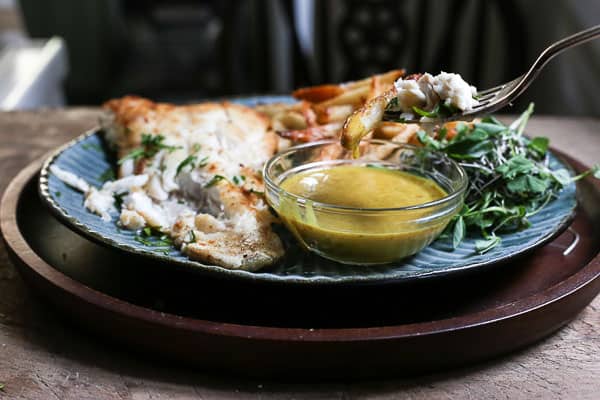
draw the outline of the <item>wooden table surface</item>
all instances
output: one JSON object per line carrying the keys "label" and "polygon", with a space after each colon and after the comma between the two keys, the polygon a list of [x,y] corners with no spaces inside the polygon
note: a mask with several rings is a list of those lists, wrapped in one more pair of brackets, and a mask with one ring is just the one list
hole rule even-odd
{"label": "wooden table surface", "polygon": [[[413,398],[444,399],[469,398],[530,399],[534,398],[599,399],[600,393],[600,295],[577,318],[550,338],[520,352],[481,364],[449,372],[420,377],[380,381],[293,384],[212,376],[195,371],[162,366],[112,348],[65,324],[54,311],[45,306],[24,284],[9,261],[4,246],[0,241],[0,383],[5,385],[0,391],[0,399],[210,399],[233,398],[251,399],[334,398]],[[11,178],[23,167],[49,150],[95,125],[100,110],[87,108],[0,113],[0,195],[4,191]],[[554,146],[590,165],[600,161],[600,119],[543,117],[537,116],[530,121],[528,132],[533,135],[549,136]]]}

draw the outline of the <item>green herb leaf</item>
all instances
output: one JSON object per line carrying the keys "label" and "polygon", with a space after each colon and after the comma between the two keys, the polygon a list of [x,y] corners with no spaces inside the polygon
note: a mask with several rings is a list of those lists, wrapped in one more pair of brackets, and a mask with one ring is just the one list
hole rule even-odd
{"label": "green herb leaf", "polygon": [[508,179],[512,179],[521,174],[528,174],[534,169],[535,165],[533,161],[524,157],[524,156],[519,155],[513,157],[503,164],[498,166],[495,171],[499,173],[505,178]]}
{"label": "green herb leaf", "polygon": [[549,139],[545,137],[536,137],[532,139],[528,145],[528,147],[539,153],[541,155],[545,155],[548,149],[549,145]]}
{"label": "green herb leaf", "polygon": [[126,161],[131,159],[135,162],[136,162],[140,159],[145,158],[146,154],[144,149],[142,148],[136,148],[122,158],[117,161],[118,165],[122,164]]}
{"label": "green herb leaf", "polygon": [[121,193],[116,193],[113,195],[115,206],[118,209],[116,210],[120,210],[122,207],[123,202],[123,198],[126,194],[127,196],[127,192],[123,192]]}
{"label": "green herb leaf", "polygon": [[532,175],[522,175],[508,182],[506,186],[509,191],[514,193],[518,193],[522,192],[539,194],[545,192],[548,188],[549,184],[547,180],[544,180]]}
{"label": "green herb leaf", "polygon": [[457,220],[454,226],[453,235],[453,248],[457,248],[463,240],[465,236],[466,232],[466,228],[463,217],[461,215]]}
{"label": "green herb leaf", "polygon": [[242,184],[245,180],[246,179],[245,176],[241,175],[242,176],[233,176],[232,180],[234,184],[238,185],[238,186]]}
{"label": "green herb leaf", "polygon": [[398,98],[396,97],[395,97],[391,100],[389,101],[386,107],[386,111],[393,110],[395,110],[399,108]]}
{"label": "green herb leaf", "polygon": [[497,119],[493,116],[487,116],[482,119],[483,124],[484,123],[488,123],[497,125],[501,126],[506,129],[507,127],[503,124]]}
{"label": "green herb leaf", "polygon": [[447,117],[451,116],[460,112],[460,109],[453,105],[448,102],[444,103],[438,103],[438,114],[443,117]]}
{"label": "green herb leaf", "polygon": [[413,106],[412,109],[414,113],[423,117],[430,118],[437,118],[439,115],[439,103],[432,111],[428,111],[418,108],[420,107]]}
{"label": "green herb leaf", "polygon": [[437,140],[440,141],[444,140],[446,138],[448,131],[446,127],[443,127],[438,130],[436,137]]}
{"label": "green herb leaf", "polygon": [[480,254],[486,253],[495,247],[499,244],[501,240],[500,237],[494,235],[489,238],[490,239],[482,240],[477,240],[475,243],[475,250]]}
{"label": "green herb leaf", "polygon": [[109,167],[100,175],[98,179],[102,182],[104,182],[111,181],[115,179],[115,175],[113,169]]}
{"label": "green herb leaf", "polygon": [[161,149],[170,152],[183,148],[180,146],[172,146],[163,144],[165,137],[162,135],[142,134],[141,141],[142,147],[136,148],[117,162],[121,164],[127,160],[131,159],[135,162],[143,158],[150,158],[156,155]]}
{"label": "green herb leaf", "polygon": [[197,167],[200,168],[202,168],[208,165],[208,158],[209,157],[205,156],[197,163]]}
{"label": "green herb leaf", "polygon": [[60,191],[55,191],[55,196],[58,198],[60,198],[62,194]]}
{"label": "green herb leaf", "polygon": [[490,135],[494,135],[507,130],[507,128],[496,120],[497,123],[487,122],[475,123],[475,127],[482,130],[486,132]]}
{"label": "green herb leaf", "polygon": [[570,174],[566,169],[562,168],[551,172],[554,178],[561,186],[565,186],[569,184],[572,180],[572,178]]}
{"label": "green herb leaf", "polygon": [[526,111],[522,113],[520,117],[512,123],[509,127],[510,130],[515,131],[518,136],[522,135],[523,132],[528,121],[534,110],[534,103],[530,103]]}
{"label": "green herb leaf", "polygon": [[179,175],[179,174],[188,164],[193,170],[196,160],[197,162],[197,156],[191,155],[190,155],[181,162],[177,167],[175,176]]}
{"label": "green herb leaf", "polygon": [[134,240],[146,246],[150,247],[154,247],[162,251],[166,254],[168,254],[173,245],[172,239],[162,232],[159,227],[144,227],[140,232],[140,234],[135,236]]}
{"label": "green herb leaf", "polygon": [[223,180],[227,180],[224,176],[220,175],[214,175],[211,179],[205,186],[207,188],[211,187],[215,185],[219,182]]}
{"label": "green herb leaf", "polygon": [[433,138],[424,131],[422,130],[421,130],[417,132],[417,137],[421,143],[427,147],[437,150],[441,149],[442,148],[442,144],[440,142]]}

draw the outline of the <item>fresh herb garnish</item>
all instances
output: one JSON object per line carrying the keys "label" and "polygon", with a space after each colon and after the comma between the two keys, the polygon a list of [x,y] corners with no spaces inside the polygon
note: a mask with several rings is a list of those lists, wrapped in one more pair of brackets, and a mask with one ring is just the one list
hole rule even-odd
{"label": "fresh herb garnish", "polygon": [[445,130],[439,130],[437,137],[430,136],[421,130],[418,134],[419,141],[427,148],[443,152],[455,160],[466,170],[470,183],[466,195],[464,208],[452,219],[443,236],[452,238],[453,247],[457,247],[469,231],[481,232],[483,239],[475,242],[476,251],[483,254],[501,243],[500,233],[525,229],[531,225],[528,218],[540,211],[546,204],[556,198],[561,189],[568,184],[591,174],[600,178],[600,167],[597,166],[575,177],[571,177],[566,169],[551,170],[548,166],[548,139],[541,137],[530,139],[523,135],[525,125],[533,111],[533,104],[514,122],[508,127],[492,117],[487,117],[471,126],[460,122],[456,127],[456,134],[449,139]]}
{"label": "fresh herb garnish", "polygon": [[113,169],[109,167],[100,175],[98,179],[102,182],[105,182],[110,181],[115,179],[115,175]]}
{"label": "fresh herb garnish", "polygon": [[422,117],[431,118],[446,118],[451,116],[459,112],[460,110],[451,104],[447,104],[443,102],[438,102],[431,111],[427,111],[415,106],[412,107],[413,112],[418,115]]}
{"label": "fresh herb garnish", "polygon": [[126,193],[128,192],[123,192],[121,193],[114,193],[113,195],[115,207],[119,210],[122,208],[123,201],[123,197],[128,194]]}
{"label": "fresh herb garnish", "polygon": [[136,162],[141,159],[146,157],[146,153],[144,149],[142,148],[136,148],[122,158],[118,160],[118,165],[122,164],[126,161],[130,159]]}
{"label": "fresh herb garnish", "polygon": [[206,156],[199,160],[196,166],[196,167],[201,168],[206,167],[204,166],[208,165],[208,156]]}
{"label": "fresh herb garnish", "polygon": [[140,232],[140,234],[135,236],[134,240],[146,246],[156,248],[161,251],[165,254],[169,254],[169,252],[173,245],[172,239],[167,235],[160,231],[160,228],[150,227],[144,227]]}
{"label": "fresh herb garnish", "polygon": [[205,186],[207,188],[211,187],[215,185],[219,182],[223,180],[227,180],[228,179],[221,175],[214,175],[211,179]]}
{"label": "fresh herb garnish", "polygon": [[55,191],[55,196],[58,198],[60,198],[62,194],[60,191]]}
{"label": "fresh herb garnish", "polygon": [[172,146],[164,144],[165,137],[162,135],[142,134],[141,147],[136,148],[124,157],[119,160],[117,164],[121,164],[127,160],[131,159],[135,162],[144,158],[150,158],[156,155],[161,149],[170,152],[183,148],[180,146]]}
{"label": "fresh herb garnish", "polygon": [[234,184],[239,186],[241,184],[246,180],[246,177],[242,175],[238,176],[233,176],[232,180]]}
{"label": "fresh herb garnish", "polygon": [[197,156],[194,155],[190,155],[181,162],[177,167],[175,176],[179,175],[179,174],[186,166],[190,166],[190,169],[193,169],[195,167],[195,163],[197,160]]}

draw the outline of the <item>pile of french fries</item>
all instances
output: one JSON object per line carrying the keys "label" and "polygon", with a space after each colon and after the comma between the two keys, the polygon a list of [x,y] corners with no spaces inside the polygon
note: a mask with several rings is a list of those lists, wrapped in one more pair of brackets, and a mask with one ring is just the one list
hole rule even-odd
{"label": "pile of french fries", "polygon": [[[293,143],[309,142],[329,138],[338,138],[346,118],[357,109],[361,107],[368,101],[380,95],[391,88],[394,82],[405,74],[404,70],[398,69],[356,81],[339,84],[329,84],[298,89],[293,92],[293,97],[300,101],[292,104],[277,103],[256,106],[256,109],[270,117],[273,129],[283,138],[288,139]],[[418,129],[418,125],[393,122],[382,122],[373,130],[372,137],[405,142],[414,141],[414,135]]]}

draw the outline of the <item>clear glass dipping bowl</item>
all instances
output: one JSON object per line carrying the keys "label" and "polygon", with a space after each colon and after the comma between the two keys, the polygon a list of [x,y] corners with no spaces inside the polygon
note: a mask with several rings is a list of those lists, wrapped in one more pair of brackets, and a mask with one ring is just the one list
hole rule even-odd
{"label": "clear glass dipping bowl", "polygon": [[[292,147],[276,155],[266,163],[263,171],[267,202],[279,215],[285,225],[305,248],[331,260],[349,264],[362,265],[382,264],[397,261],[418,252],[433,241],[444,229],[450,220],[463,206],[468,180],[465,172],[457,163],[441,153],[410,145],[381,140],[370,140],[360,144],[360,157],[353,159],[351,153],[340,146],[338,140],[327,140]],[[322,169],[340,165],[370,165],[403,171],[434,180],[448,195],[431,202],[406,207],[390,208],[356,208],[316,202],[289,192],[281,188],[280,184],[291,175],[313,169]],[[361,190],[361,187],[348,187],[348,191]]]}

